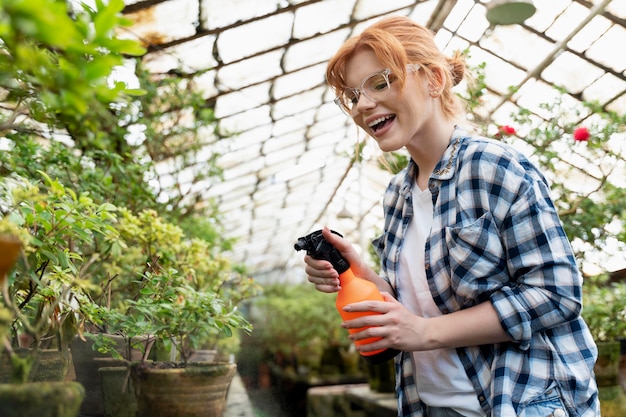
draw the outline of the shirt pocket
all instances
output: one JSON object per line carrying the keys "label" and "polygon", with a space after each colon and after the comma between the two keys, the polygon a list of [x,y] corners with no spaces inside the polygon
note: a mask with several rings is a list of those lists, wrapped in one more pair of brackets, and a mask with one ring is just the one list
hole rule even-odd
{"label": "shirt pocket", "polygon": [[568,414],[557,389],[552,387],[538,398],[532,401],[524,408],[519,417],[568,417]]}
{"label": "shirt pocket", "polygon": [[486,213],[471,223],[456,227],[448,227],[445,231],[445,240],[448,251],[451,285],[460,304],[465,307],[480,303],[488,298],[490,293],[500,288],[510,279],[506,267],[505,249],[502,244],[496,224],[490,212]]}

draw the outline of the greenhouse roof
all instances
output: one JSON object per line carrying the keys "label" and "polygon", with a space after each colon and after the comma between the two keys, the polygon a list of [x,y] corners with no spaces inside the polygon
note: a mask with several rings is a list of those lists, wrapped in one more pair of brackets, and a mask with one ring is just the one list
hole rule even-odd
{"label": "greenhouse roof", "polygon": [[188,182],[194,169],[202,169],[201,159],[187,170],[170,173],[164,164],[161,181],[180,184],[192,201],[216,201],[224,214],[226,236],[237,239],[234,251],[235,260],[244,262],[255,276],[277,279],[302,279],[302,253],[295,253],[293,245],[297,238],[326,225],[341,232],[360,247],[373,238],[382,226],[381,198],[391,174],[379,168],[377,145],[368,141],[362,163],[353,163],[358,131],[333,103],[333,95],[323,80],[327,61],[344,41],[381,17],[394,14],[408,16],[435,31],[438,44],[450,55],[454,50],[469,50],[468,62],[472,67],[485,63],[487,94],[483,97],[485,113],[480,116],[494,125],[507,125],[511,113],[521,106],[541,114],[540,104],[554,96],[553,84],[563,87],[574,101],[598,101],[607,108],[623,114],[626,109],[626,2],[622,0],[563,0],[535,1],[536,13],[521,24],[491,26],[486,17],[487,1],[471,0],[153,0],[127,1],[124,14],[135,23],[122,36],[138,39],[149,49],[143,60],[147,68],[154,73],[178,73],[194,81],[219,119],[220,135],[229,139],[214,141],[207,150],[223,152],[220,162],[226,179],[219,183]]}

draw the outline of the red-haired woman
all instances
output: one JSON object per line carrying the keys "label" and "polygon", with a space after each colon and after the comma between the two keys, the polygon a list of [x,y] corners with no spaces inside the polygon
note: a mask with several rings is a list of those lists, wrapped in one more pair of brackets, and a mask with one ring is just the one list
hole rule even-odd
{"label": "red-haired woman", "polygon": [[[383,313],[343,322],[346,328],[370,327],[349,337],[356,340],[378,336],[381,340],[358,348],[365,352],[390,347],[402,351],[396,358],[398,415],[404,417],[472,416],[515,416],[532,417],[563,416],[595,417],[600,415],[597,388],[593,372],[597,349],[586,325],[580,316],[582,280],[569,242],[562,227],[544,176],[523,154],[501,142],[484,138],[463,129],[464,109],[452,89],[464,76],[463,56],[445,57],[435,44],[432,32],[405,17],[391,17],[379,21],[357,36],[348,40],[328,63],[326,78],[336,94],[336,104],[385,151],[407,150],[411,157],[408,166],[391,180],[384,197],[385,224],[382,235],[373,242],[381,258],[380,275],[364,264],[348,241],[324,229],[324,237],[341,252],[358,275],[375,283],[384,294],[385,302],[366,302],[349,305],[350,311],[372,311]],[[338,274],[328,262],[305,256],[307,278],[321,291],[330,293],[339,290]]]}

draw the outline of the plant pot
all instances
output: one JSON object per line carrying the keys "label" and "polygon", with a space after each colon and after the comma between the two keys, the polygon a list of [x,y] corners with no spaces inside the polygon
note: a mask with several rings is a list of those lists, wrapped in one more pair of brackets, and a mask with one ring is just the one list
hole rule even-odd
{"label": "plant pot", "polygon": [[621,386],[623,391],[626,392],[626,339],[620,339],[620,345],[619,368],[619,375],[618,377],[620,386]]}
{"label": "plant pot", "polygon": [[594,371],[596,376],[596,380],[599,387],[606,387],[619,385],[619,370],[620,348],[620,342],[616,341],[612,342],[597,342],[598,352],[598,358],[594,367]]}
{"label": "plant pot", "polygon": [[104,417],[136,417],[137,409],[137,403],[132,380],[130,377],[130,370],[128,366],[117,366],[115,367],[103,367],[98,370],[100,375],[103,403]]}
{"label": "plant pot", "polygon": [[[125,364],[122,360],[114,359],[110,353],[101,353],[93,349],[93,341],[88,338],[85,342],[77,337],[72,343],[70,347],[73,359],[76,381],[81,383],[85,388],[85,397],[81,409],[81,415],[86,416],[102,416],[104,412],[101,381],[100,375],[98,370],[103,367],[109,367],[122,366]],[[111,338],[116,344],[115,350],[122,356],[126,356],[126,350],[124,340],[121,336],[113,335],[101,335]],[[142,352],[138,349],[133,349],[131,353],[131,360],[141,360]]]}
{"label": "plant pot", "polygon": [[227,391],[236,371],[236,364],[216,362],[212,363],[188,363],[186,367],[175,367],[171,364],[158,363],[152,364],[140,363],[131,365],[131,374],[135,388],[138,410],[137,417],[221,417],[225,407]]}
{"label": "plant pot", "polygon": [[217,350],[207,350],[201,349],[203,350],[194,350],[192,354],[190,355],[189,360],[191,362],[212,362],[216,360],[217,356]]}
{"label": "plant pot", "polygon": [[609,386],[599,387],[599,398],[602,417],[624,417],[626,414],[626,395],[620,386],[616,385],[617,386]]}
{"label": "plant pot", "polygon": [[[17,349],[16,354],[22,358],[32,355],[32,366],[27,378],[27,382],[46,382],[63,381],[67,372],[69,364],[69,354],[62,355],[57,349],[46,349],[33,351],[29,349]],[[3,352],[0,358],[0,383],[11,383],[11,370],[10,359],[7,352]]]}
{"label": "plant pot", "polygon": [[620,366],[621,344],[618,340],[614,342],[598,342],[598,358],[594,367],[594,371],[596,375],[596,379],[599,389],[599,396],[601,407],[601,412],[603,417],[623,417],[626,413],[626,396],[620,382]]}
{"label": "plant pot", "polygon": [[32,374],[32,382],[44,382],[63,381],[67,373],[69,365],[69,351],[64,354],[55,349],[47,349],[39,352],[39,356],[38,365]]}
{"label": "plant pot", "polygon": [[368,379],[368,383],[371,391],[382,393],[391,393],[395,392],[395,365],[393,360],[377,364],[366,364]]}
{"label": "plant pot", "polygon": [[78,382],[65,382],[35,382],[23,384],[0,384],[0,416],[5,417],[77,417],[84,397],[84,388]]}

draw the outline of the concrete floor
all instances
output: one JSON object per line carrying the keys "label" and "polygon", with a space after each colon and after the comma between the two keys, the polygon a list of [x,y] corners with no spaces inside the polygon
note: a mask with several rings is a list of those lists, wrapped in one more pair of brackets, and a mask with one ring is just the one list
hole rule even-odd
{"label": "concrete floor", "polygon": [[240,374],[236,374],[231,383],[227,397],[227,401],[226,408],[222,417],[254,417],[255,415],[251,401],[249,396],[239,375]]}

